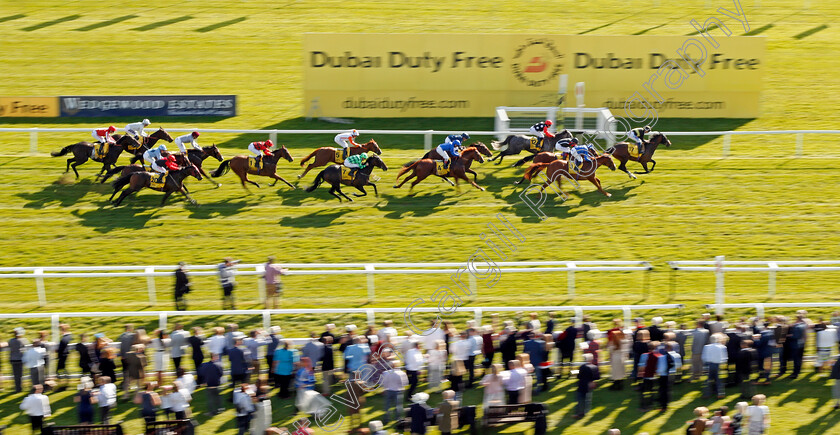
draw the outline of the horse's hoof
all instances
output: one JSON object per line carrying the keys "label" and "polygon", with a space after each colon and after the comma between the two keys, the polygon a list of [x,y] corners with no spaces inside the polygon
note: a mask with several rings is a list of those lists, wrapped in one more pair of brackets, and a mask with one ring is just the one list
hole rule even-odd
{"label": "horse's hoof", "polygon": [[607,193],[606,195],[607,197],[611,197],[613,195],[611,193]]}
{"label": "horse's hoof", "polygon": [[223,185],[221,183],[217,183],[216,186],[216,188],[219,188]]}
{"label": "horse's hoof", "polygon": [[302,175],[298,174],[300,175],[297,175],[297,178],[300,179],[302,178]]}
{"label": "horse's hoof", "polygon": [[481,191],[485,191],[486,189],[482,187],[480,189]]}
{"label": "horse's hoof", "polygon": [[393,188],[400,188],[396,185],[394,185]]}

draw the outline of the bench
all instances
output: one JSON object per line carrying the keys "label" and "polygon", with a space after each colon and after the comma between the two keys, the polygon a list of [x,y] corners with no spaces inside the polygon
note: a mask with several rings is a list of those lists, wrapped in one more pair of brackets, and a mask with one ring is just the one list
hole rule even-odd
{"label": "bench", "polygon": [[158,421],[150,423],[146,423],[144,435],[168,434],[187,435],[191,435],[194,433],[193,422],[189,419],[182,419],[180,420],[174,420]]}
{"label": "bench", "polygon": [[56,435],[123,435],[123,430],[120,423],[115,424],[101,425],[69,425],[61,426],[53,424],[48,424],[44,426],[43,431],[44,434]]}
{"label": "bench", "polygon": [[498,425],[531,422],[544,425],[546,417],[548,413],[547,407],[542,403],[530,403],[526,404],[502,405],[489,406],[483,416],[482,420],[484,428]]}

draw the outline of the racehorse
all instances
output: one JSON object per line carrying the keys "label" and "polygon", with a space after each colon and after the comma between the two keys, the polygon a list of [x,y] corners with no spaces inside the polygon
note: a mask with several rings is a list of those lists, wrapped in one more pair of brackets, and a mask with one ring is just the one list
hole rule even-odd
{"label": "racehorse", "polygon": [[[533,164],[540,163],[550,163],[559,159],[554,152],[542,152],[534,156],[533,160]],[[513,183],[516,185],[518,185],[527,180],[524,176],[519,180]],[[597,157],[596,155],[591,157]]]}
{"label": "racehorse", "polygon": [[[187,149],[190,163],[196,166],[201,174],[206,177],[209,182],[217,187],[222,185],[212,181],[202,167],[203,161],[209,157],[213,157],[221,162],[223,159],[218,147],[215,145],[202,147],[202,150],[194,149]],[[100,183],[103,183],[118,172],[123,176],[135,172],[142,172],[146,171],[145,167],[137,164],[131,164],[129,165],[117,166],[111,169],[101,178]],[[187,161],[182,153],[175,153],[176,163],[180,166],[185,166]]]}
{"label": "racehorse", "polygon": [[[618,169],[628,174],[633,179],[638,178],[626,169],[626,164],[628,160],[636,161],[640,163],[645,171],[640,173],[643,174],[653,172],[656,162],[652,157],[658,145],[664,143],[666,147],[671,147],[671,142],[663,133],[657,132],[652,132],[650,140],[645,147],[645,152],[639,156],[631,156],[628,149],[628,143],[624,142],[617,143],[613,146],[607,149],[606,152],[613,155],[620,162]],[[647,167],[647,161],[653,163],[649,171]]]}
{"label": "racehorse", "polygon": [[561,178],[564,176],[578,180],[585,179],[589,181],[602,193],[611,198],[611,194],[603,190],[600,179],[596,177],[596,170],[601,166],[605,165],[613,171],[617,170],[610,154],[604,154],[595,158],[594,161],[589,161],[590,165],[585,165],[579,169],[574,173],[570,173],[567,161],[558,159],[550,163],[534,163],[526,170],[524,178],[530,180],[541,171],[545,168],[548,179],[541,187],[541,191],[548,187],[555,180],[562,193]]}
{"label": "racehorse", "polygon": [[[470,145],[470,147],[474,147],[481,154],[488,157],[492,157],[492,153],[486,145],[481,142],[476,142]],[[436,149],[432,149],[432,150],[426,153],[421,159],[443,160],[443,158],[438,154]],[[474,175],[474,181],[478,182],[477,181],[477,173],[468,167],[465,168],[465,172],[470,173]],[[409,166],[417,160],[411,161],[403,165],[403,167]]]}
{"label": "racehorse", "polygon": [[65,172],[69,172],[71,166],[78,180],[79,174],[76,167],[91,159],[104,164],[96,178],[100,177],[105,171],[115,164],[124,147],[136,147],[140,145],[133,137],[124,135],[114,144],[110,144],[105,157],[100,160],[92,159],[91,155],[94,149],[99,144],[94,144],[84,141],[69,145],[58,151],[50,153],[54,157],[63,156],[72,151],[73,157],[68,159]]}
{"label": "racehorse", "polygon": [[448,174],[442,175],[438,174],[436,168],[436,161],[429,159],[421,159],[401,169],[396,178],[397,181],[402,175],[411,170],[412,174],[407,177],[400,183],[394,186],[395,189],[400,187],[413,177],[418,177],[411,185],[410,191],[421,181],[431,175],[435,175],[447,181],[450,185],[455,186],[445,175],[452,175],[455,180],[462,179],[468,182],[483,192],[485,189],[477,185],[475,181],[471,181],[466,175],[466,171],[470,166],[474,159],[483,164],[484,160],[475,147],[469,147],[462,151],[460,158],[454,159],[451,161]]}
{"label": "racehorse", "polygon": [[545,137],[539,150],[532,150],[530,143],[533,136],[521,135],[508,135],[503,142],[494,141],[490,143],[494,150],[499,150],[504,146],[508,146],[489,161],[499,160],[496,165],[501,164],[504,156],[513,155],[518,155],[521,151],[526,150],[535,155],[528,156],[516,162],[513,166],[520,166],[526,162],[532,160],[537,153],[553,151],[558,140],[565,138],[574,138],[573,134],[565,129],[553,137]]}
{"label": "racehorse", "polygon": [[225,174],[231,169],[240,178],[242,186],[247,190],[246,182],[254,185],[260,188],[259,184],[248,179],[248,174],[255,175],[266,176],[275,180],[270,186],[274,186],[279,179],[293,189],[296,188],[276,173],[277,162],[282,158],[292,163],[293,159],[285,145],[281,145],[281,147],[273,152],[273,156],[264,156],[260,159],[262,165],[259,170],[254,170],[249,168],[249,156],[242,155],[223,161],[219,167],[214,171],[210,173],[210,176],[215,178]]}
{"label": "racehorse", "polygon": [[[311,169],[329,164],[330,163],[343,164],[343,159],[340,158],[342,150],[334,147],[320,147],[302,159],[300,163],[301,168],[305,165],[307,161],[314,157],[314,161],[308,165],[304,171],[298,175],[299,179],[306,175]],[[348,156],[359,154],[363,152],[374,153],[378,155],[382,154],[381,150],[375,140],[371,139],[366,144],[358,146],[350,146],[348,149]],[[335,158],[337,150],[339,158]]]}
{"label": "racehorse", "polygon": [[368,164],[363,168],[357,169],[352,180],[346,180],[342,179],[341,174],[342,165],[330,165],[318,174],[313,184],[305,189],[306,192],[313,192],[324,180],[332,186],[328,192],[340,200],[342,196],[352,202],[353,200],[341,191],[340,185],[343,184],[354,187],[362,193],[360,194],[354,192],[353,195],[359,197],[368,195],[363,186],[372,185],[376,196],[378,196],[377,186],[370,181],[370,175],[374,167],[378,167],[384,171],[388,169],[386,165],[382,159],[376,155],[371,155],[367,161]]}
{"label": "racehorse", "polygon": [[[190,165],[177,170],[171,171],[164,177],[165,181],[162,188],[152,188],[165,193],[160,205],[164,205],[167,199],[172,193],[177,191],[183,194],[191,204],[195,205],[196,201],[192,198],[183,186],[184,179],[188,176],[192,176],[201,181],[202,176],[198,169],[194,165]],[[120,205],[127,196],[144,188],[151,188],[151,179],[155,174],[144,172],[136,172],[121,177],[113,182],[114,191],[109,200],[113,198],[119,190],[128,185],[128,189],[124,190],[119,197],[114,203],[115,207]]]}
{"label": "racehorse", "polygon": [[[129,163],[133,164],[138,160],[140,160],[142,166],[144,163],[142,157],[145,151],[152,148],[159,140],[164,140],[169,143],[173,143],[173,139],[162,127],[150,135],[142,138],[137,147],[127,147],[123,150],[132,155],[132,157]],[[116,134],[112,136],[115,141],[119,139],[122,135]]]}

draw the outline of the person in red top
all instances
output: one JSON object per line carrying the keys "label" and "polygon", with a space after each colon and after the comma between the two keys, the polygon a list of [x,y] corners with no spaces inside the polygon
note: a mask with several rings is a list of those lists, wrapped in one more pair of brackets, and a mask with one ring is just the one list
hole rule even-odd
{"label": "person in red top", "polygon": [[268,156],[272,156],[274,154],[269,150],[275,144],[270,140],[262,142],[253,142],[248,146],[248,150],[254,154],[255,154],[258,166],[260,163],[262,155]]}
{"label": "person in red top", "polygon": [[165,174],[170,170],[176,170],[180,169],[173,154],[168,155],[168,156],[155,161],[151,164],[151,168],[155,171],[160,173]]}
{"label": "person in red top", "polygon": [[116,127],[112,125],[107,128],[97,129],[93,130],[92,135],[96,140],[99,147],[99,151],[100,155],[104,155],[107,151],[104,144],[111,144],[116,143],[111,135],[116,131]]}

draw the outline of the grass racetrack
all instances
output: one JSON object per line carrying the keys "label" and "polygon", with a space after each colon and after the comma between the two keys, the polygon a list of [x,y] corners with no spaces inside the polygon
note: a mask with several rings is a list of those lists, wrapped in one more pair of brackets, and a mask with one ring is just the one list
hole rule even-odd
{"label": "grass racetrack", "polygon": [[[479,236],[500,212],[527,238],[509,260],[649,260],[656,266],[652,273],[577,273],[577,297],[567,298],[565,273],[503,275],[498,285],[464,301],[467,306],[683,303],[687,309],[669,313],[668,318],[688,323],[715,299],[713,273],[670,274],[665,261],[714,258],[772,260],[837,258],[840,248],[837,232],[840,156],[834,135],[805,135],[804,158],[792,159],[793,136],[735,136],[730,159],[721,159],[722,138],[672,136],[673,147],[656,151],[657,171],[630,181],[622,172],[598,172],[611,198],[605,198],[585,181],[565,203],[550,197],[543,222],[518,198],[522,188],[511,184],[522,172],[505,165],[473,165],[486,192],[462,185],[460,194],[438,180],[427,179],[410,198],[406,188],[391,188],[400,165],[423,154],[420,136],[376,136],[390,170],[379,174],[379,194],[340,204],[322,187],[312,194],[278,185],[244,192],[233,173],[220,178],[221,189],[190,179],[188,186],[201,207],[189,207],[177,196],[159,209],[160,193],[143,191],[115,209],[106,203],[111,187],[94,183],[95,163],[83,164],[79,182],[62,175],[65,159],[49,157],[48,152],[89,137],[88,133],[39,134],[39,154],[28,156],[28,134],[0,133],[0,244],[4,266],[213,263],[228,255],[253,263],[275,254],[280,262],[328,262],[463,261],[483,244]],[[338,125],[301,120],[301,32],[478,32],[630,34],[685,35],[692,32],[689,19],[703,20],[727,2],[630,2],[530,4],[468,1],[462,2],[156,2],[141,8],[121,2],[0,2],[1,95],[237,94],[239,116],[227,119],[152,119],[154,126],[213,128],[342,128]],[[838,67],[840,4],[827,1],[743,1],[754,34],[768,37],[761,118],[737,120],[663,120],[655,128],[665,131],[714,130],[832,129],[837,127]],[[669,412],[640,414],[636,393],[596,391],[591,415],[580,421],[572,420],[574,397],[570,380],[535,398],[550,404],[549,433],[596,434],[618,426],[623,432],[681,433],[695,406],[735,405],[737,392],[715,403],[700,398],[699,383],[678,386]],[[46,280],[48,306],[39,308],[32,280],[0,280],[0,312],[109,311],[170,309],[171,279],[157,279],[159,304],[149,307],[144,279],[123,278],[110,280]],[[286,278],[283,308],[404,307],[417,296],[427,297],[448,278],[442,275],[377,276],[375,303],[366,302],[366,280],[360,276],[317,277],[295,276]],[[831,411],[828,375],[808,373],[805,377],[764,388],[772,414],[772,433],[821,434],[839,431],[840,414]],[[766,273],[726,274],[727,302],[773,302],[834,301],[840,273],[779,273],[777,295],[768,298]],[[491,119],[358,120],[353,127],[364,129],[493,129]],[[301,156],[332,141],[328,135],[293,135],[281,138],[296,160],[282,165],[279,174],[294,184]],[[2,119],[1,126],[83,127],[134,122],[126,119]],[[220,294],[216,278],[195,278],[190,309],[218,309]],[[124,320],[156,327],[150,319],[71,319],[75,333],[104,331],[114,338]],[[9,434],[24,433],[26,418],[17,411],[22,394],[0,395],[0,424],[10,424]],[[300,337],[326,323],[322,315],[275,317],[287,337]],[[244,153],[248,142],[265,137],[203,134],[200,144],[219,143],[225,158]],[[200,415],[201,433],[235,433],[232,409],[212,420]],[[52,396],[55,423],[76,422],[69,391]],[[241,278],[237,292],[239,308],[260,308],[254,279]],[[204,327],[235,319],[245,328],[260,324],[260,318],[169,318]],[[131,434],[142,427],[134,405],[121,404],[117,414]],[[276,423],[287,425],[295,418],[292,403],[274,401]],[[5,332],[22,323],[31,330],[49,328],[48,321],[3,322]],[[381,399],[368,400],[367,421],[381,416]],[[335,324],[365,323],[360,315],[330,317]],[[601,328],[617,313],[590,313]],[[480,404],[480,391],[467,394],[466,404]],[[203,393],[198,392],[194,408],[204,412]],[[509,426],[502,433],[522,433],[526,426]],[[299,185],[308,186],[318,172],[311,171]],[[811,318],[826,317],[831,310],[813,310]],[[546,11],[563,11],[549,19],[536,17]],[[730,318],[755,312],[728,311]],[[452,316],[462,326],[466,313]]]}

